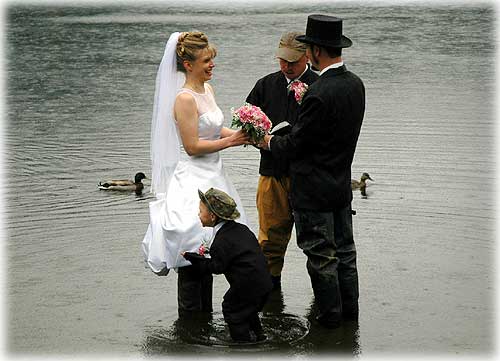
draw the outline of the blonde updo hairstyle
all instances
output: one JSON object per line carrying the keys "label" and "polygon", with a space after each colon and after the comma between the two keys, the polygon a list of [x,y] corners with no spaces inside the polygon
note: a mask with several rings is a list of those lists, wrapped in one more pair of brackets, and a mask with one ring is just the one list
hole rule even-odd
{"label": "blonde updo hairstyle", "polygon": [[189,32],[182,32],[178,39],[176,50],[177,70],[186,73],[183,62],[186,61],[195,61],[198,55],[199,51],[207,49],[211,52],[213,57],[215,57],[217,52],[215,47],[208,42],[208,38],[203,32],[195,31]]}

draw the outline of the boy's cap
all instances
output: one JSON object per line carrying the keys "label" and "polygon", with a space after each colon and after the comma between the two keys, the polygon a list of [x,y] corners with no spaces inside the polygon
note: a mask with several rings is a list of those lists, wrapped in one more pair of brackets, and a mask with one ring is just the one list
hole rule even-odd
{"label": "boy's cap", "polygon": [[296,38],[298,36],[305,35],[300,32],[287,32],[282,34],[277,52],[276,53],[276,57],[280,58],[289,62],[296,62],[305,54],[307,45],[305,43],[297,41]]}
{"label": "boy's cap", "polygon": [[212,212],[220,218],[226,220],[233,220],[239,217],[241,215],[236,208],[236,204],[234,200],[226,193],[218,189],[210,188],[207,192],[203,193],[200,189],[198,192],[200,199],[209,209]]}

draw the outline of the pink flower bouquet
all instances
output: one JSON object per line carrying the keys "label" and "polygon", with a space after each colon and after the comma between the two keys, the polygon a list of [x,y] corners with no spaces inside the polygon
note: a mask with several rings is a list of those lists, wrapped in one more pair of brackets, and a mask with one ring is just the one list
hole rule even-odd
{"label": "pink flower bouquet", "polygon": [[257,106],[247,103],[244,105],[236,109],[232,108],[231,107],[232,121],[231,127],[237,127],[242,129],[248,133],[253,141],[257,143],[261,141],[266,133],[270,130],[272,123],[265,113]]}
{"label": "pink flower bouquet", "polygon": [[301,104],[303,98],[308,89],[308,85],[298,80],[293,80],[287,87],[289,91],[294,91],[295,100],[296,100],[298,104]]}

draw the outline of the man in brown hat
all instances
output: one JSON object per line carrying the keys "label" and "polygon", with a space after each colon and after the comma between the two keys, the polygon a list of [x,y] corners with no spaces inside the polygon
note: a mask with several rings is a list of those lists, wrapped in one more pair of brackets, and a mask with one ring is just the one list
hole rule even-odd
{"label": "man in brown hat", "polygon": [[352,41],[342,34],[342,19],[324,15],[309,15],[307,23],[306,34],[296,39],[307,44],[307,54],[314,68],[320,69],[320,77],[308,90],[303,99],[297,122],[293,126],[290,134],[283,136],[266,135],[261,146],[270,150],[274,158],[291,158],[291,200],[295,218],[298,245],[308,257],[307,266],[319,313],[317,319],[322,325],[332,328],[337,327],[342,319],[358,320],[358,279],[356,263],[356,252],[352,231],[352,215],[351,166],[365,110],[365,89],[362,81],[343,64],[342,49],[352,45]]}
{"label": "man in brown hat", "polygon": [[231,337],[234,341],[243,342],[260,341],[266,339],[258,314],[262,309],[272,286],[265,258],[255,236],[246,225],[233,221],[240,216],[235,202],[231,197],[221,190],[210,188],[206,193],[199,191],[200,203],[199,219],[205,227],[214,227],[214,238],[209,251],[211,258],[206,258],[202,255],[185,251],[182,256],[192,263],[194,268],[201,274],[224,274],[230,286],[229,290],[225,293],[222,308],[224,318],[228,325]]}
{"label": "man in brown hat", "polygon": [[[280,159],[274,158],[270,151],[260,150],[261,156],[259,170],[260,176],[257,191],[257,207],[259,218],[259,242],[266,257],[274,288],[278,289],[281,285],[281,274],[284,263],[285,253],[290,239],[294,221],[289,201],[290,184],[289,173],[289,161],[285,158]],[[294,92],[288,89],[291,81],[300,81],[308,85],[312,84],[319,76],[308,68],[308,59],[306,55],[306,45],[296,40],[296,37],[304,34],[297,32],[287,32],[282,34],[276,54],[280,67],[280,71],[269,74],[258,80],[246,100],[247,102],[260,107],[270,119],[273,125],[271,132],[282,135],[288,134],[298,115],[299,104],[294,97]]]}

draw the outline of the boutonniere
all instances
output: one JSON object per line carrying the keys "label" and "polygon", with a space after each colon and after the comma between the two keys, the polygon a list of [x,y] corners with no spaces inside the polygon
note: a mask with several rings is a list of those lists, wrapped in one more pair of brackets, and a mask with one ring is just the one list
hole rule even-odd
{"label": "boutonniere", "polygon": [[208,255],[210,250],[207,244],[208,243],[203,242],[202,243],[198,249],[198,254],[202,256]]}
{"label": "boutonniere", "polygon": [[295,99],[299,105],[300,105],[304,96],[308,89],[308,84],[304,83],[299,80],[293,80],[287,87],[288,91],[293,91]]}

